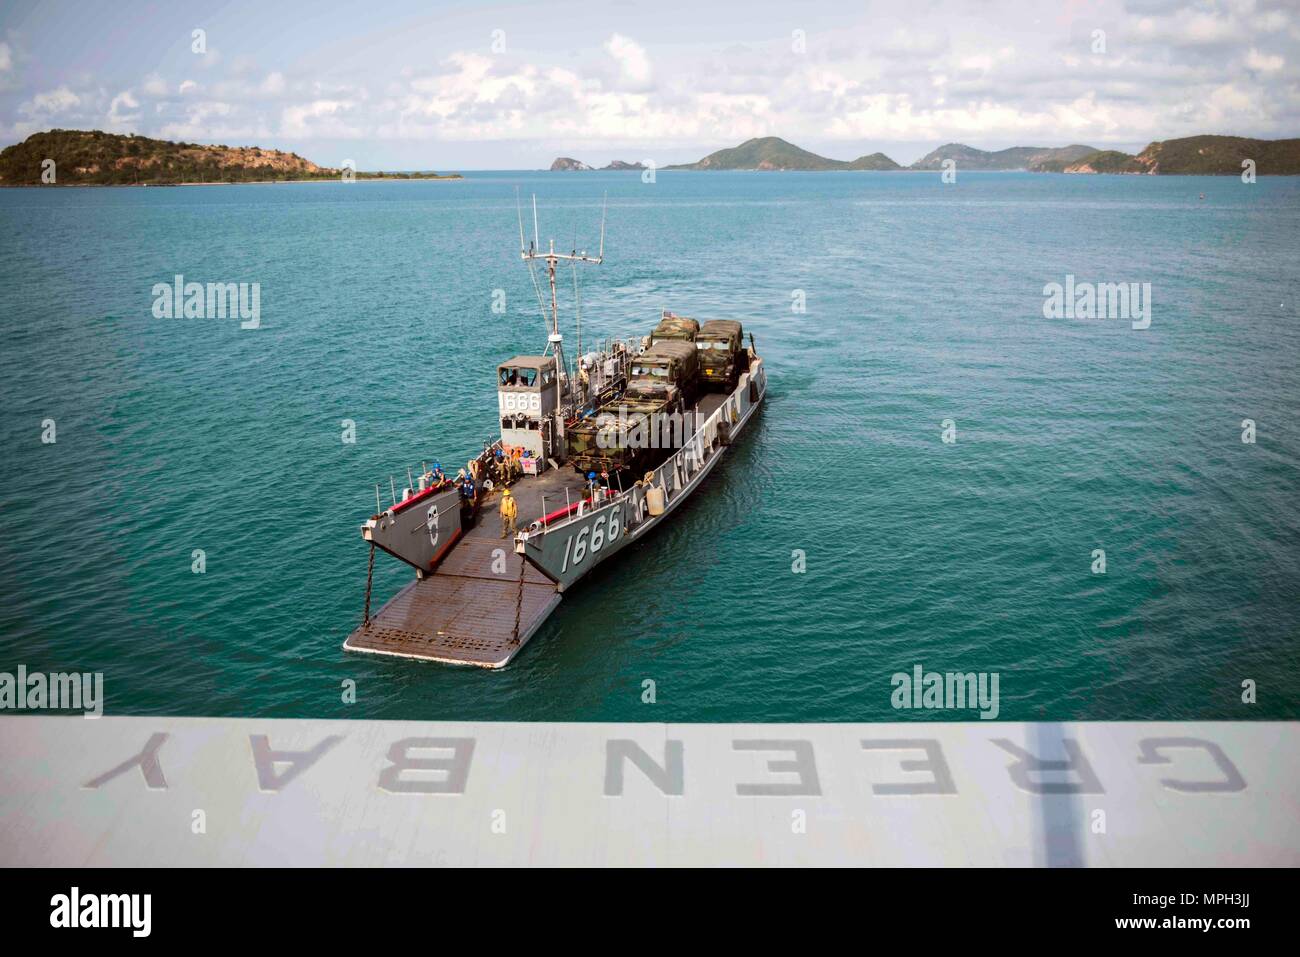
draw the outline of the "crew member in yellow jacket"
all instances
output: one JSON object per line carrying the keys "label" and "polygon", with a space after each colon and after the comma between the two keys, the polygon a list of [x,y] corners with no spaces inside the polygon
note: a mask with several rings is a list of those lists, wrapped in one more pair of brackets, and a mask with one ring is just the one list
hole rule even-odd
{"label": "crew member in yellow jacket", "polygon": [[507,488],[502,491],[502,496],[499,508],[502,530],[501,535],[503,539],[516,532],[517,505],[516,501],[510,490]]}

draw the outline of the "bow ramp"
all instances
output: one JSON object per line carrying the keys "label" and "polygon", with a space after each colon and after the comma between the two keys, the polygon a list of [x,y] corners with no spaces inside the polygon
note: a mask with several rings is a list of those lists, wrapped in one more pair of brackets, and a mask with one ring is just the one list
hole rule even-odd
{"label": "bow ramp", "polygon": [[561,600],[555,584],[513,551],[513,541],[500,539],[496,515],[484,515],[485,520],[457,540],[433,571],[407,585],[350,635],[343,647],[350,651],[500,669],[513,658]]}

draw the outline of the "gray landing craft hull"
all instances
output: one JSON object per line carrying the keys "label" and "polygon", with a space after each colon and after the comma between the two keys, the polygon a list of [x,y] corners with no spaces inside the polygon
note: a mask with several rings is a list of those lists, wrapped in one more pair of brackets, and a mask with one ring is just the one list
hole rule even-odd
{"label": "gray landing craft hull", "polygon": [[[650,533],[699,487],[749,422],[766,395],[765,365],[757,356],[731,395],[709,395],[700,402],[700,428],[654,472],[653,485],[665,490],[662,514],[650,516],[644,486],[629,489],[594,508],[583,506],[579,514],[523,532],[511,543],[495,535],[495,503],[491,500],[480,523],[462,534],[452,504],[422,500],[378,517],[366,526],[368,540],[422,570],[422,577],[408,584],[351,634],[343,645],[347,651],[494,669],[508,665],[559,604],[563,592],[603,562]],[[534,499],[544,490],[552,503],[581,496],[581,477],[561,468],[517,484],[517,498]],[[546,514],[545,498],[537,509],[530,514]]]}
{"label": "gray landing craft hull", "polygon": [[766,386],[765,368],[760,358],[732,392],[702,422],[699,428],[672,456],[655,470],[652,484],[664,490],[665,503],[663,513],[651,516],[646,503],[647,485],[629,489],[596,509],[583,509],[581,514],[545,529],[520,534],[515,549],[551,579],[564,591],[618,552],[646,536],[669,516],[694,492],[723,457],[730,444],[735,441],[763,400]]}

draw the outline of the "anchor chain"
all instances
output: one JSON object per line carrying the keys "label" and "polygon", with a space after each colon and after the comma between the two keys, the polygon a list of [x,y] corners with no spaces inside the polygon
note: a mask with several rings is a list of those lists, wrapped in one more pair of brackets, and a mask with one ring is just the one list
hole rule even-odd
{"label": "anchor chain", "polygon": [[520,575],[516,607],[516,612],[512,639],[511,644],[519,644],[519,633],[520,625],[524,578],[526,571],[526,560],[521,554],[520,559],[521,564],[520,569]]}
{"label": "anchor chain", "polygon": [[363,617],[363,627],[368,627],[370,620],[370,609],[373,573],[375,553],[375,545],[371,541],[369,556],[364,608]]}

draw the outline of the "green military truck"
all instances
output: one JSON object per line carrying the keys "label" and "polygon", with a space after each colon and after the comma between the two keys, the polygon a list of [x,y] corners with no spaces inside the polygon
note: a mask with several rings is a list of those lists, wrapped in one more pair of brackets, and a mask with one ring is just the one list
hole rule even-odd
{"label": "green military truck", "polygon": [[577,472],[628,471],[638,474],[659,464],[675,441],[680,445],[682,430],[686,428],[681,416],[692,407],[698,393],[698,357],[694,343],[687,341],[660,340],[631,361],[628,387],[623,394],[589,415],[566,427],[568,455]]}
{"label": "green military truck", "polygon": [[700,328],[694,340],[699,358],[699,379],[702,390],[730,392],[736,388],[740,374],[748,369],[748,351],[744,345],[743,328],[740,322],[732,320],[708,320]]}
{"label": "green military truck", "polygon": [[694,342],[700,329],[700,325],[697,320],[687,317],[679,316],[669,311],[664,310],[660,321],[651,335],[651,344],[667,340],[674,340]]}
{"label": "green military truck", "polygon": [[683,409],[692,406],[698,393],[699,358],[693,342],[663,339],[656,341],[644,352],[632,359],[627,395],[670,400],[669,404],[677,401]]}

